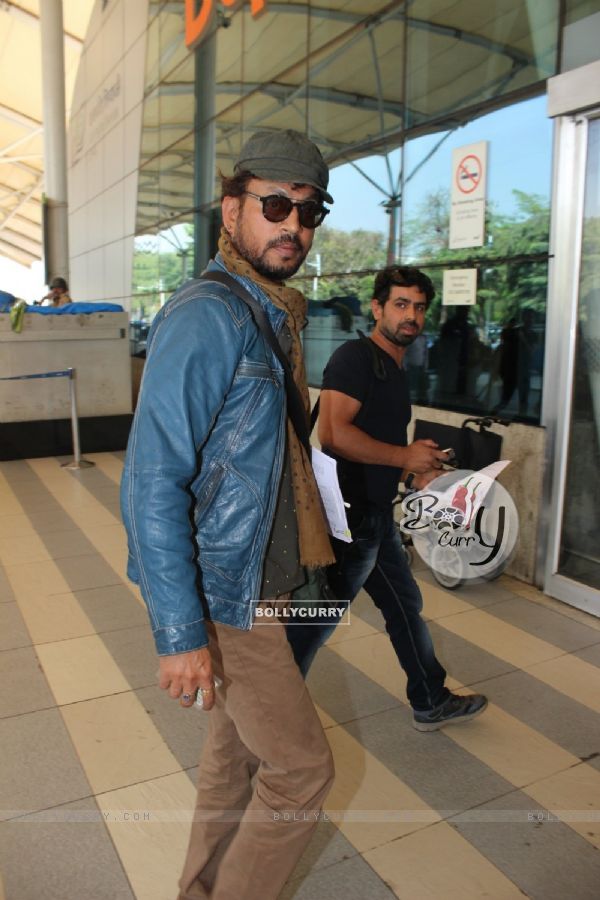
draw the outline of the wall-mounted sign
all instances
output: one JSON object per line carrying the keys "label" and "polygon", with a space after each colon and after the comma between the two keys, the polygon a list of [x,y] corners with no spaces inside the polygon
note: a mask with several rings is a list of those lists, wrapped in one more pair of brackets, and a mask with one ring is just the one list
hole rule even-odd
{"label": "wall-mounted sign", "polygon": [[442,305],[446,306],[451,305],[475,305],[476,301],[477,281],[477,269],[453,269],[451,270],[444,270],[443,275],[442,300]]}
{"label": "wall-mounted sign", "polygon": [[487,168],[487,150],[488,142],[484,141],[464,146],[453,151],[452,160],[451,212],[450,221],[449,249],[456,249],[483,246],[485,237],[485,215]]}
{"label": "wall-mounted sign", "polygon": [[[202,37],[209,21],[215,5],[215,0],[185,0],[185,44],[191,50],[196,46]],[[253,16],[260,14],[266,8],[267,0],[250,0],[250,9]],[[221,0],[222,6],[231,7],[239,0]]]}

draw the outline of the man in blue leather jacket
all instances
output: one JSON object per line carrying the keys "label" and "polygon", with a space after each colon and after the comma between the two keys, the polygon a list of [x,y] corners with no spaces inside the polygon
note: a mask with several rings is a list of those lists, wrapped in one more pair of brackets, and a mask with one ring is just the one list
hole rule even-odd
{"label": "man in blue leather jacket", "polygon": [[[199,769],[197,807],[180,886],[180,898],[275,900],[308,842],[334,774],[327,740],[288,644],[281,614],[293,589],[304,582],[304,566],[327,565],[333,557],[310,463],[286,414],[283,368],[257,328],[248,306],[225,285],[204,280],[185,284],[156,316],[148,340],[146,367],[128,449],[122,485],[122,510],[129,541],[128,575],[139,585],[148,609],[160,664],[159,685],[184,707],[193,706],[197,693],[209,715],[209,729]],[[284,281],[299,269],[312,244],[315,229],[326,216],[328,169],[317,147],[298,132],[257,132],[244,144],[232,178],[222,177],[222,227],[218,254],[208,270],[230,272],[259,302],[290,362],[296,384],[308,404],[299,333],[305,322],[307,301]]]}

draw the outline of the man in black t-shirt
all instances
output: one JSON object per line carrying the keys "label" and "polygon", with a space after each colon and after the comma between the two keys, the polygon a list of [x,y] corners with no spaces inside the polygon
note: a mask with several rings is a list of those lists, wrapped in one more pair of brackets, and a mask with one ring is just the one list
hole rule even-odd
{"label": "man in black t-shirt", "polygon": [[[413,709],[415,729],[422,731],[436,730],[446,724],[469,720],[484,710],[488,700],[482,695],[458,696],[445,687],[446,672],[436,657],[429,629],[422,618],[422,596],[410,570],[393,518],[393,503],[400,480],[420,489],[436,477],[447,455],[432,440],[419,440],[407,445],[407,427],[412,416],[407,375],[402,366],[405,350],[423,330],[427,308],[435,292],[429,277],[413,267],[390,267],[383,270],[376,276],[372,304],[375,326],[370,338],[349,341],[336,350],[325,369],[320,403],[319,438],[324,450],[337,460],[339,480],[344,498],[349,504],[348,517],[353,540],[350,544],[335,540],[336,562],[329,570],[329,581],[337,597],[350,603],[363,586],[383,615],[390,640],[407,677],[407,695]],[[317,651],[334,629],[336,624],[312,625],[290,627],[288,637],[300,668],[305,675]]]}

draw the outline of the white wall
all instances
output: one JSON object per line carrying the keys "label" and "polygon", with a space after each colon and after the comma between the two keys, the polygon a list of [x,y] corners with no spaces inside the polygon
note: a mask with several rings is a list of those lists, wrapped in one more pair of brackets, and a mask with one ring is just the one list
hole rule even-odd
{"label": "white wall", "polygon": [[149,0],[96,0],[90,20],[75,86],[69,130],[69,206],[70,292],[73,299],[81,301],[101,300],[119,303],[129,310],[138,178]]}

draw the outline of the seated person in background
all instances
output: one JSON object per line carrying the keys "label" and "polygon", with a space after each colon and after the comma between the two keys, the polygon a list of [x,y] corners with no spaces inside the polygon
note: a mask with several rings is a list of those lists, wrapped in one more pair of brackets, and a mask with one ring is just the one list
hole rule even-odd
{"label": "seated person in background", "polygon": [[45,301],[49,301],[47,305],[58,307],[63,306],[72,302],[68,292],[68,285],[65,279],[61,277],[55,277],[51,282],[49,292],[34,305],[43,305]]}

